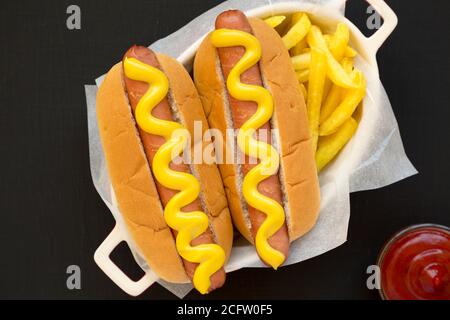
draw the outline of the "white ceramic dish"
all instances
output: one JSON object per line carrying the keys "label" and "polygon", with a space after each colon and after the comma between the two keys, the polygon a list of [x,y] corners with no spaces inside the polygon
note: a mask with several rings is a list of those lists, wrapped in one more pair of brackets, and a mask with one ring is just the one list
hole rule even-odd
{"label": "white ceramic dish", "polygon": [[[112,210],[116,222],[116,226],[95,252],[94,259],[97,264],[114,283],[127,293],[133,296],[139,295],[155,282],[158,278],[148,267],[139,250],[134,244],[126,229],[125,225],[120,214]],[[301,11],[308,12],[314,22],[319,24],[326,29],[332,28],[339,22],[344,22],[349,26],[351,33],[351,44],[358,52],[363,59],[370,64],[378,75],[378,70],[376,58],[376,54],[379,48],[395,28],[397,24],[397,16],[387,5],[383,0],[367,0],[368,3],[373,6],[383,19],[385,23],[370,37],[365,37],[355,25],[335,9],[329,9],[309,4],[304,4],[297,2],[288,2],[269,5],[254,9],[246,12],[247,16],[265,18],[271,15],[282,14],[287,14],[292,12]],[[145,274],[140,280],[134,281],[127,276],[110,258],[111,253],[123,240],[128,244],[138,265],[144,270]],[[187,67],[191,66],[194,55],[203,38],[200,38],[182,54],[177,59]],[[113,195],[113,205],[116,206]],[[359,159],[352,159],[353,162]],[[350,162],[345,165],[351,165]]]}

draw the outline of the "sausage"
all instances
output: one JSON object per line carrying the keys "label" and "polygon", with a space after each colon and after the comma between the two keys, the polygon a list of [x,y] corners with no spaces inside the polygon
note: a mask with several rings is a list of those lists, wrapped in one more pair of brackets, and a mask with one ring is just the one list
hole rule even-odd
{"label": "sausage", "polygon": [[[124,79],[126,90],[133,113],[134,114],[139,101],[149,88],[147,83],[130,79],[124,75]],[[156,153],[165,142],[164,138],[160,136],[149,134],[138,127],[138,131],[141,139],[148,162],[151,164]],[[154,52],[147,48],[142,46],[132,46],[126,53],[124,57],[135,58],[153,67],[162,69]],[[167,97],[166,97],[154,108],[152,113],[155,117],[166,120],[174,121],[171,109]],[[165,207],[169,201],[178,191],[167,188],[162,185],[155,179],[155,183],[159,194],[162,205]],[[222,268],[211,276],[211,285],[209,291],[211,291],[222,286],[225,281],[225,270]],[[194,246],[202,244],[214,243],[213,235],[210,228],[198,237],[192,240],[191,245]],[[192,280],[196,268],[198,264],[183,259],[184,267],[188,276]],[[186,212],[203,210],[199,198],[181,209]],[[170,163],[170,169],[177,171],[191,173],[189,166],[183,163],[178,164]],[[176,231],[172,230],[172,231],[176,238]]]}
{"label": "sausage", "polygon": [[[219,29],[223,28],[239,30],[253,34],[252,28],[248,21],[247,17],[240,11],[236,10],[222,12],[216,19],[215,28]],[[237,130],[257,111],[257,104],[252,101],[239,101],[228,95],[234,125]],[[226,80],[230,72],[237,62],[241,59],[245,52],[244,47],[224,47],[222,48],[217,48],[224,78]],[[280,182],[278,174],[275,174],[260,182],[258,186],[258,191],[262,194],[271,198],[282,204],[282,194]],[[268,240],[269,244],[275,249],[283,253],[287,258],[289,251],[289,238],[286,223],[273,235]],[[259,65],[255,65],[241,75],[241,81],[247,84],[263,86]],[[252,234],[254,239],[259,228],[267,216],[249,205],[248,211],[252,229]],[[260,130],[267,130],[265,141],[271,145],[271,129],[269,123],[265,123],[256,133],[256,138],[261,138]],[[244,175],[257,165],[254,158],[250,165],[250,159],[246,155],[245,162],[241,167]]]}

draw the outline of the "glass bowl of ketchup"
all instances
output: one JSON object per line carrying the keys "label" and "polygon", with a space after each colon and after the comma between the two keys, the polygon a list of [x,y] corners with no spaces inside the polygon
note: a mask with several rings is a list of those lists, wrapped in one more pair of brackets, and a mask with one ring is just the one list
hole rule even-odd
{"label": "glass bowl of ketchup", "polygon": [[391,238],[384,246],[378,259],[378,263],[381,273],[381,287],[379,291],[383,300],[450,300],[450,228],[444,226],[432,224],[421,224],[408,227],[400,231]]}

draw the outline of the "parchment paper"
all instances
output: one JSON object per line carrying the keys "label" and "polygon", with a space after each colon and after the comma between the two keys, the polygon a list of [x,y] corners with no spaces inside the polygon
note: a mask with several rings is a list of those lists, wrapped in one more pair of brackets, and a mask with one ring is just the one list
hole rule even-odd
{"label": "parchment paper", "polygon": [[[355,61],[356,66],[363,71],[367,79],[367,94],[365,99],[362,119],[356,134],[334,162],[320,174],[321,196],[321,206],[320,215],[315,228],[306,235],[292,244],[287,265],[299,262],[320,255],[346,242],[350,210],[349,192],[379,188],[418,173],[406,156],[395,117],[390,102],[374,68],[360,58]],[[217,14],[224,10],[233,8],[246,11],[260,6],[284,1],[250,0],[246,1],[232,0],[223,3],[200,16],[178,31],[169,36],[154,43],[150,47],[156,51],[178,57],[194,42],[209,31]],[[125,229],[119,210],[114,204],[112,192],[98,130],[95,109],[95,100],[97,86],[86,85],[91,173],[94,185],[105,203],[109,207],[117,222]],[[234,244],[232,255],[226,267],[227,273],[245,267],[266,267],[259,259],[253,247],[241,237]],[[158,282],[179,297],[184,297],[192,288],[191,284],[176,285],[159,280]],[[316,5],[333,6],[342,10],[342,0],[302,0]],[[137,262],[145,270],[149,270],[145,260],[141,258],[131,239],[126,239]],[[97,85],[101,83],[103,76],[96,79]]]}

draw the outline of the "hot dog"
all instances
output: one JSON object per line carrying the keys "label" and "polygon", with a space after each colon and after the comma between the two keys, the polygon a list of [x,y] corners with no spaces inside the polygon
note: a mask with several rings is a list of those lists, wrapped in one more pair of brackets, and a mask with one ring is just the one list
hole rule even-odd
{"label": "hot dog", "polygon": [[[253,34],[251,27],[246,17],[242,12],[236,11],[226,11],[217,17],[215,25],[216,30],[224,28],[239,30]],[[228,94],[231,112],[234,124],[234,128],[238,129],[257,111],[257,104],[253,101],[242,101],[234,98]],[[227,78],[231,70],[242,57],[244,55],[245,49],[241,47],[223,47],[217,49],[224,78]],[[278,175],[272,175],[259,183],[258,188],[259,192],[274,199],[281,204],[282,202],[282,193]],[[268,240],[270,245],[287,256],[289,249],[289,238],[285,222],[282,227],[273,235]],[[241,75],[241,81],[244,83],[259,86],[263,86],[259,65],[255,65]],[[251,224],[251,228],[253,239],[257,231],[265,219],[265,214],[249,205],[248,212]],[[271,125],[267,122],[257,130],[256,136],[260,130],[266,130],[267,134],[267,143],[271,144]],[[255,165],[250,163],[247,155],[246,161],[242,165],[242,172],[245,176]]]}
{"label": "hot dog", "polygon": [[[260,143],[254,142],[266,150],[273,150],[272,155],[276,153],[278,157],[270,158],[259,157],[255,164],[251,164],[251,150],[239,136],[236,138],[239,150],[245,154],[244,164],[232,163],[223,163],[219,165],[234,222],[237,228],[245,238],[256,245],[256,249],[263,262],[276,268],[287,260],[290,243],[308,232],[314,225],[318,216],[320,200],[319,188],[306,111],[305,103],[288,54],[279,35],[262,20],[247,17],[240,11],[233,10],[224,12],[217,17],[214,31],[208,35],[200,46],[194,61],[194,80],[200,95],[210,127],[219,129],[225,135],[226,130],[248,128],[255,130],[254,138]],[[268,163],[275,169],[271,174],[260,174],[255,188],[248,187],[255,172],[264,167]],[[253,126],[256,113],[267,116],[267,121]],[[261,50],[258,61],[246,64]],[[267,139],[259,139],[263,130],[266,134]],[[231,142],[227,140],[223,147],[225,149]],[[232,75],[234,67],[236,74]]]}
{"label": "hot dog", "polygon": [[[158,54],[145,47],[133,46],[124,54],[123,61],[110,70],[100,88],[97,97],[97,114],[101,138],[109,173],[120,210],[132,239],[152,270],[166,281],[177,283],[192,281],[195,287],[202,293],[206,293],[222,286],[225,280],[224,264],[229,256],[232,244],[232,225],[225,194],[217,166],[205,163],[188,165],[171,161],[164,169],[160,169],[163,149],[169,144],[172,138],[162,134],[163,129],[175,126],[185,129],[193,136],[194,121],[201,121],[203,130],[209,129],[196,89],[189,75],[181,65],[172,58]],[[181,179],[188,178],[199,183],[200,193],[191,201],[180,202],[180,197],[190,186],[175,185],[177,177]],[[182,221],[191,214],[201,221],[206,217],[206,224],[192,226]],[[148,100],[148,96],[163,88],[166,80],[169,88],[159,100]],[[151,117],[165,121],[162,125],[162,129],[151,123]],[[140,116],[140,108],[151,108],[151,112]],[[164,180],[164,173],[175,174],[175,179]],[[178,211],[174,209],[174,203],[181,204]],[[199,264],[204,266],[199,272]]]}

